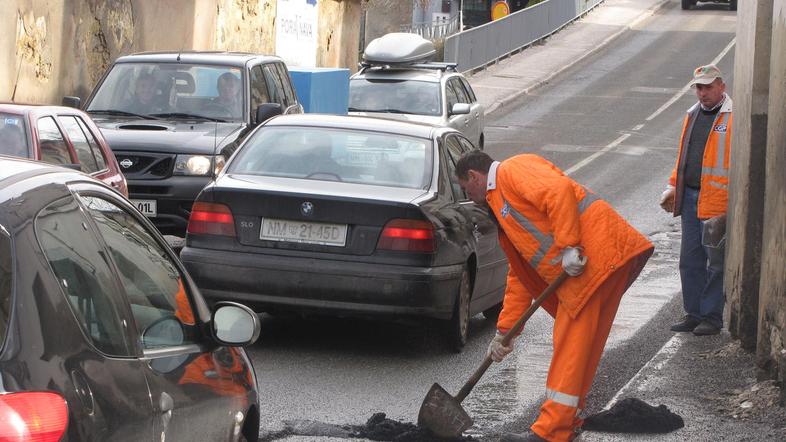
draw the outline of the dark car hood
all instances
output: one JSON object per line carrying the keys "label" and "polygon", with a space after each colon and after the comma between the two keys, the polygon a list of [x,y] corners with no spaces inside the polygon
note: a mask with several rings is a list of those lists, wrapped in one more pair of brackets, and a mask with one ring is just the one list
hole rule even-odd
{"label": "dark car hood", "polygon": [[245,126],[245,123],[220,123],[203,121],[197,122],[180,121],[129,119],[119,120],[93,117],[113,151],[149,151],[161,153],[188,154],[212,154],[237,138]]}
{"label": "dark car hood", "polygon": [[328,196],[351,199],[375,200],[388,201],[407,204],[425,197],[429,192],[422,189],[401,188],[317,180],[259,176],[227,173],[219,178],[213,185],[215,188],[222,189],[230,188],[249,191],[278,192],[292,194],[301,194],[317,196]]}

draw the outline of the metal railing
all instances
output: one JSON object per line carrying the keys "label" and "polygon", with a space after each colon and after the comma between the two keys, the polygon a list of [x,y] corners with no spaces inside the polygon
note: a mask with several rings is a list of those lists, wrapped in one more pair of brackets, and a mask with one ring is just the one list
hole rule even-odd
{"label": "metal railing", "polygon": [[550,35],[581,16],[605,0],[547,0],[510,15],[484,25],[454,34],[445,39],[444,61],[456,63],[459,71],[465,72],[483,67]]}
{"label": "metal railing", "polygon": [[429,22],[425,23],[419,23],[409,26],[406,25],[401,27],[401,32],[413,33],[421,36],[426,39],[433,41],[443,40],[449,36],[459,31],[459,15],[455,15],[449,20],[438,23]]}

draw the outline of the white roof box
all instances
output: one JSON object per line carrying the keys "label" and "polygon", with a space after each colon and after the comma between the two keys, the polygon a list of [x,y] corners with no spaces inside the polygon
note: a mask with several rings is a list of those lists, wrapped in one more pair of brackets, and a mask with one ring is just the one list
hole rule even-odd
{"label": "white roof box", "polygon": [[428,61],[437,53],[433,43],[416,34],[408,33],[390,33],[373,40],[368,44],[363,55],[363,59],[366,64],[377,65],[389,65],[423,63]]}

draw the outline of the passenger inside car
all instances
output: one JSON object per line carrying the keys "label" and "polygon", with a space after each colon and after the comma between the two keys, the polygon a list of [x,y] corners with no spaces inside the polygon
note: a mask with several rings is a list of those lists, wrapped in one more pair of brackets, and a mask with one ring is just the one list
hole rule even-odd
{"label": "passenger inside car", "polygon": [[0,154],[4,154],[12,156],[27,158],[29,154],[26,138],[20,125],[7,123],[0,129]]}

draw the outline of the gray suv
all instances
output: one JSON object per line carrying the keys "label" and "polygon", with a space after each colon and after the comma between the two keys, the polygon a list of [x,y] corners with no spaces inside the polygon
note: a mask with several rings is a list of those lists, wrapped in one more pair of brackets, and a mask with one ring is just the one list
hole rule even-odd
{"label": "gray suv", "polygon": [[478,147],[482,149],[484,144],[484,108],[479,102],[470,84],[462,74],[456,71],[454,64],[429,62],[435,51],[432,43],[414,34],[392,33],[374,40],[367,47],[361,69],[350,78],[349,114],[426,123],[451,127],[460,131]]}
{"label": "gray suv", "polygon": [[[141,53],[118,58],[107,71],[86,102],[85,108],[99,127],[115,155],[128,182],[129,198],[142,213],[149,217],[162,233],[184,236],[194,199],[204,186],[213,180],[242,139],[258,124],[277,114],[302,113],[286,66],[279,57],[242,53],[198,52],[169,53]],[[78,98],[66,97],[64,103],[79,107]]]}

